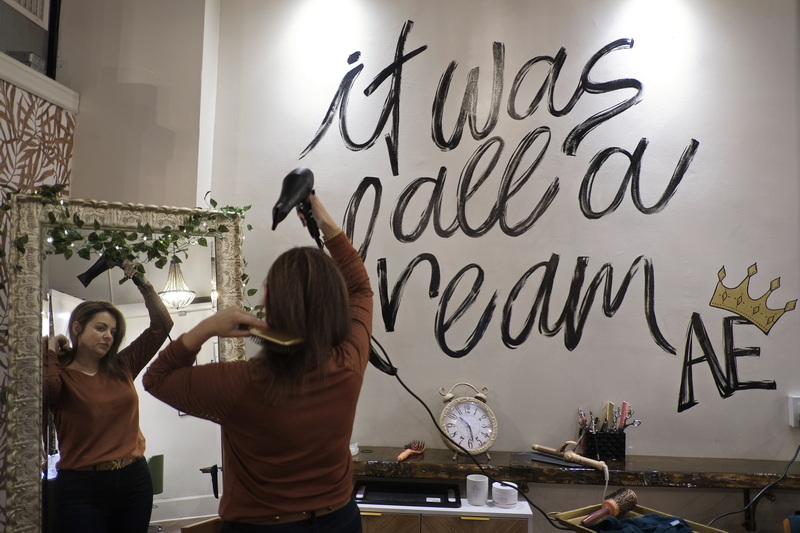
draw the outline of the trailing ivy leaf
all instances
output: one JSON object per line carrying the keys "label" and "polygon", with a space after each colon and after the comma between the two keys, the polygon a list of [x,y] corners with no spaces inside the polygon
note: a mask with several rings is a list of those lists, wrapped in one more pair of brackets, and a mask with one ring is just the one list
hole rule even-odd
{"label": "trailing ivy leaf", "polygon": [[[73,207],[60,196],[66,185],[60,184],[51,186],[40,186],[36,193],[48,206],[44,209],[51,228],[47,229],[48,244],[43,252],[48,255],[59,254],[68,259],[75,254],[85,259],[97,254],[103,255],[110,266],[123,259],[139,261],[137,269],[144,275],[144,267],[141,262],[154,261],[157,268],[162,268],[168,263],[182,263],[181,256],[188,259],[190,247],[196,244],[208,247],[210,238],[223,239],[230,230],[230,224],[218,224],[228,220],[239,224],[252,206],[237,207],[231,206],[220,207],[215,198],[209,198],[210,190],[204,198],[212,210],[193,212],[182,219],[181,223],[155,230],[148,224],[137,223],[137,232],[125,232],[114,230],[102,230],[100,223],[96,218],[90,223],[94,231],[85,236],[78,230],[88,225],[77,213],[72,214]],[[6,191],[4,202],[0,204],[0,209],[6,210],[10,208],[11,193]],[[243,286],[249,297],[258,291],[245,287],[250,277],[242,274]],[[26,237],[15,243],[22,252],[27,242]],[[10,190],[12,186],[0,183],[0,192]],[[21,265],[9,265],[16,271],[21,271]],[[252,232],[253,226],[248,224],[245,229]],[[0,257],[5,257],[6,252],[0,249]],[[244,271],[248,263],[243,260]]]}
{"label": "trailing ivy leaf", "polygon": [[20,253],[24,253],[25,251],[25,247],[28,242],[28,235],[23,235],[18,238],[14,241],[14,245],[18,252]]}

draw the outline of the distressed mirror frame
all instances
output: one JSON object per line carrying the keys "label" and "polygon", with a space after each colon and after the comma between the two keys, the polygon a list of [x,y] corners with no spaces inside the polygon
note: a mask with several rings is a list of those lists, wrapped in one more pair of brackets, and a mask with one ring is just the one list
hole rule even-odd
{"label": "distressed mirror frame", "polygon": [[[43,265],[48,227],[52,226],[47,217],[53,206],[38,196],[19,194],[12,196],[10,221],[11,233],[9,304],[9,355],[7,409],[7,456],[5,461],[7,486],[7,533],[40,533],[42,525],[42,464],[45,454],[42,437],[42,339]],[[138,222],[155,228],[180,226],[191,214],[208,213],[208,210],[105,202],[64,198],[66,205],[90,226],[96,220],[103,229],[136,231]],[[236,219],[223,238],[213,239],[214,267],[219,307],[243,306],[241,238],[241,219]],[[224,361],[243,359],[245,355],[245,339],[222,338],[219,343],[220,359]],[[13,247],[18,238],[25,235],[29,237],[23,251]]]}

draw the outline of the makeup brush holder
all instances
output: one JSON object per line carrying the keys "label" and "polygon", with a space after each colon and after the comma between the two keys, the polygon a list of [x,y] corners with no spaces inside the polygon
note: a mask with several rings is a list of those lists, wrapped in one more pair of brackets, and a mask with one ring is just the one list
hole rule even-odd
{"label": "makeup brush holder", "polygon": [[621,461],[625,459],[626,447],[626,434],[623,432],[598,432],[596,433],[586,433],[584,441],[584,450],[583,455],[588,458],[595,459],[602,461]]}

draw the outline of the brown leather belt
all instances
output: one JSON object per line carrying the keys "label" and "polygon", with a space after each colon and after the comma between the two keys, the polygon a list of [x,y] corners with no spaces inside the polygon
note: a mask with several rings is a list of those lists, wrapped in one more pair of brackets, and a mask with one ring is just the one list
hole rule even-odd
{"label": "brown leather belt", "polygon": [[131,465],[140,459],[138,458],[122,458],[124,459],[119,459],[102,462],[97,464],[81,468],[74,469],[80,471],[100,471],[119,470]]}
{"label": "brown leather belt", "polygon": [[350,503],[351,499],[347,498],[344,502],[317,510],[290,514],[285,514],[273,517],[266,525],[273,524],[279,524],[297,522],[310,519],[314,517],[318,517],[326,515],[341,509]]}

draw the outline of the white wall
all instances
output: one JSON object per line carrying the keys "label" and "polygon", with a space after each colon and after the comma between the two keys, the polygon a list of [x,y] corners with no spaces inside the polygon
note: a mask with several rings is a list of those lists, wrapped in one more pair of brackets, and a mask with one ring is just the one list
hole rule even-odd
{"label": "white wall", "polygon": [[[284,175],[295,166],[308,166],[316,173],[316,188],[333,212],[342,215],[364,177],[376,177],[384,189],[366,261],[376,292],[375,335],[388,350],[407,385],[437,414],[443,405],[438,390],[463,380],[489,389],[489,402],[500,422],[497,450],[527,450],[532,443],[556,446],[576,436],[578,406],[597,412],[605,401],[631,401],[643,425],[628,432],[628,454],[789,459],[800,442],[800,430],[787,426],[787,394],[800,392],[797,311],[787,313],[767,335],[749,325],[734,326],[735,347],[761,347],[760,357],[737,357],[739,381],[775,381],[776,390],[740,390],[721,398],[707,364],[693,366],[695,406],[678,413],[686,339],[692,315],[698,313],[724,369],[723,319],[733,313],[709,306],[721,266],[727,270],[726,285],[737,286],[751,264],[758,263],[750,294],[757,299],[777,277],[782,287],[768,299],[772,309],[798,297],[798,9],[797,2],[684,1],[510,2],[342,2],[333,8],[326,2],[227,2],[222,4],[214,192],[231,194],[231,203],[251,203],[255,190],[265,197],[250,217],[258,229],[270,227],[270,212]],[[459,180],[472,154],[489,139],[475,140],[466,126],[460,145],[445,152],[431,138],[432,107],[439,82],[451,60],[458,63],[445,107],[444,133],[450,136],[470,68],[480,67],[478,125],[486,123],[491,85],[493,41],[505,45],[505,72],[497,125],[490,133],[506,142],[495,169],[467,203],[465,218],[475,228],[489,216],[504,170],[521,138],[541,125],[551,129],[551,141],[539,167],[506,209],[510,225],[522,221],[557,176],[560,189],[553,203],[528,231],[511,238],[494,225],[485,235],[471,239],[460,230],[443,239],[429,225],[416,242],[402,243],[392,234],[391,219],[403,191],[418,177],[436,177],[442,166],[448,171],[441,206],[444,227],[456,218]],[[551,328],[562,312],[578,258],[589,257],[577,305],[584,300],[589,282],[607,262],[614,268],[612,296],[636,258],[642,256],[653,264],[654,313],[660,332],[676,353],[661,349],[645,319],[645,265],[640,265],[614,317],[602,314],[602,289],[589,304],[579,341],[567,348],[565,326],[551,337],[541,332],[537,313],[530,334],[515,350],[505,346],[501,339],[503,308],[515,284],[532,265],[549,260],[554,253],[560,257],[547,317]],[[640,103],[589,132],[573,157],[560,149],[572,127],[632,96],[633,90],[584,95],[567,116],[553,117],[543,105],[525,120],[512,120],[506,107],[513,78],[528,59],[565,49],[567,57],[553,96],[558,109],[566,104],[587,61],[604,46],[622,37],[633,39],[634,47],[611,52],[589,72],[593,81],[633,78],[644,86]],[[592,158],[613,146],[633,153],[642,137],[649,141],[641,166],[641,203],[652,207],[661,196],[683,152],[696,139],[696,153],[674,195],[661,211],[647,215],[636,208],[628,185],[617,209],[593,220],[582,213],[578,195]],[[399,94],[398,175],[392,175],[384,137],[393,132],[390,118],[371,148],[351,151],[343,145],[338,114],[320,143],[303,158],[299,156],[313,139],[345,73],[363,63],[347,106],[347,127],[355,142],[367,142],[390,88],[387,80],[368,98],[362,91],[393,59],[402,25],[412,19],[404,54],[426,45],[426,51],[404,63]],[[413,437],[435,446],[439,438],[422,407],[391,378],[370,370],[362,393],[353,440],[374,445],[399,446]],[[662,491],[644,497],[653,506],[702,522],[741,506],[741,494],[733,491]],[[378,293],[380,261],[386,260],[387,298],[408,263],[421,253],[434,254],[442,271],[437,296],[427,296],[430,267],[419,266],[402,293],[394,331],[387,331]],[[265,268],[288,245],[311,244],[303,229],[289,221],[273,232],[261,229],[245,243],[251,269]],[[476,269],[460,283],[446,310],[441,307],[444,290],[460,269],[474,262],[485,276],[474,304],[442,341],[435,336],[437,313],[450,316],[470,291]],[[611,203],[627,168],[619,154],[606,163],[591,187],[591,207],[598,212]],[[532,494],[548,509],[566,510],[596,501],[597,489],[541,487]],[[761,503],[758,518],[767,531],[800,505],[798,495],[781,493],[774,504]],[[518,336],[540,285],[540,269],[513,304],[510,333]],[[460,359],[446,355],[444,346],[463,348],[494,294],[498,305],[477,345]],[[433,188],[425,185],[411,203],[401,225],[408,232],[419,220]],[[364,243],[374,195],[368,193],[356,217],[355,243]],[[523,85],[519,104],[529,103],[544,78],[544,68],[534,68]],[[717,522],[716,526],[740,531],[741,515]],[[540,138],[519,168],[528,167],[544,143]],[[692,341],[694,359],[702,355],[698,342]],[[346,58],[358,50],[361,58],[349,65]]]}
{"label": "white wall", "polygon": [[[257,273],[289,245],[311,243],[302,227],[289,220],[270,233],[270,212],[284,175],[296,165],[316,171],[316,188],[334,212],[341,215],[364,177],[377,177],[384,189],[366,261],[376,292],[375,335],[387,348],[408,384],[437,412],[441,407],[438,389],[465,380],[489,388],[489,403],[500,419],[499,449],[527,449],[532,442],[555,445],[575,436],[578,405],[597,412],[605,401],[630,401],[644,424],[629,433],[630,454],[790,458],[800,435],[786,423],[786,394],[800,391],[796,352],[799,312],[788,312],[767,335],[750,325],[734,327],[735,346],[760,346],[760,358],[737,358],[739,381],[775,380],[777,390],[738,390],[726,399],[719,396],[707,365],[694,365],[694,407],[677,412],[687,332],[693,312],[699,314],[723,367],[722,320],[731,313],[708,305],[724,265],[728,287],[739,284],[751,264],[758,263],[750,294],[757,299],[777,277],[781,286],[767,301],[775,309],[798,297],[798,195],[797,4],[793,1],[660,3],[609,0],[600,2],[462,2],[457,11],[440,2],[350,2],[326,11],[324,2],[227,2],[222,7],[214,192],[236,204],[252,203],[255,190],[264,200],[249,214],[258,230],[245,241],[250,268]],[[532,228],[512,238],[495,223],[483,236],[469,238],[460,228],[448,237],[437,236],[431,223],[416,242],[400,242],[389,225],[401,194],[415,179],[447,170],[441,209],[444,227],[456,219],[459,182],[471,156],[493,136],[505,142],[496,167],[479,187],[477,174],[488,168],[488,157],[479,162],[463,217],[474,229],[490,216],[505,167],[521,139],[540,125],[550,128],[552,138],[540,165],[505,210],[509,225],[520,223],[556,177],[561,190]],[[579,298],[584,300],[589,282],[607,262],[613,267],[613,296],[627,271],[640,255],[652,263],[655,330],[645,322],[645,264],[640,264],[614,317],[602,314],[602,289],[587,304],[585,322],[569,347],[565,326],[550,337],[540,332],[538,314],[529,337],[512,350],[501,342],[503,308],[516,282],[533,266],[552,257],[559,256],[547,322],[553,328],[563,310],[578,258],[589,258]],[[643,85],[641,102],[589,132],[573,157],[560,149],[572,127],[634,95],[634,90],[584,95],[565,117],[553,117],[543,104],[530,118],[514,121],[505,109],[514,77],[528,59],[567,50],[553,100],[563,108],[592,54],[621,37],[633,39],[633,47],[610,52],[588,74],[594,82],[632,78]],[[299,156],[317,130],[344,74],[356,65],[365,65],[350,97],[346,123],[355,141],[366,141],[388,92],[388,80],[369,98],[362,91],[391,60],[404,21],[413,20],[404,51],[428,48],[404,64],[399,100],[399,174],[393,177],[383,136],[391,132],[391,119],[372,148],[350,151],[340,139],[338,114],[323,139],[305,158]],[[628,185],[617,208],[596,219],[582,213],[578,195],[593,157],[613,147],[633,153],[642,137],[649,141],[641,163],[641,203],[650,208],[661,197],[682,153],[696,140],[697,150],[672,198],[656,213],[647,214],[636,208]],[[439,80],[451,60],[458,64],[445,108],[444,132],[450,135],[469,69],[480,67],[478,124],[486,121],[494,41],[506,46],[502,98],[497,125],[485,140],[473,140],[467,125],[459,146],[445,152],[431,141],[431,111]],[[359,441],[393,446],[413,435],[435,443],[437,436],[419,405],[392,379],[370,372],[362,397],[355,435]],[[394,331],[387,331],[378,294],[380,262],[385,259],[389,292],[410,260],[423,253],[434,254],[442,271],[437,296],[427,296],[430,267],[419,266],[402,294]],[[437,312],[450,316],[469,292],[476,270],[465,276],[445,311],[443,292],[461,268],[474,262],[485,275],[473,306],[440,341],[435,334]],[[619,153],[603,166],[591,187],[590,207],[599,212],[612,202],[627,168]],[[510,332],[519,336],[543,275],[539,269],[512,305]],[[463,348],[493,294],[498,305],[476,347],[455,358],[445,352]],[[433,188],[425,185],[414,198],[401,222],[407,233],[418,222]],[[518,108],[530,101],[544,78],[544,68],[532,69],[517,99]],[[374,197],[369,193],[356,216],[356,245],[363,243]],[[523,158],[516,180],[545,144],[541,137]],[[362,55],[352,66],[345,61],[356,50]],[[656,342],[658,332],[672,348],[673,353]]]}
{"label": "white wall", "polygon": [[132,2],[80,0],[76,2],[64,2],[61,11],[57,80],[80,93],[83,98],[76,124],[71,193],[78,198],[185,207],[198,206],[196,199],[207,191],[197,191],[198,144],[200,128],[200,86],[203,39],[204,2],[164,2],[148,0]]}
{"label": "white wall", "polygon": [[[739,284],[751,264],[759,265],[749,293],[758,298],[777,277],[781,286],[767,301],[775,309],[798,297],[799,68],[797,0],[721,0],[650,2],[639,0],[564,1],[358,2],[289,1],[251,2],[232,0],[219,4],[219,55],[211,194],[224,204],[255,205],[246,218],[257,228],[244,243],[251,276],[259,280],[274,257],[291,245],[312,244],[304,230],[290,219],[271,232],[271,210],[284,175],[295,166],[308,166],[316,173],[316,187],[333,213],[343,214],[354,191],[365,177],[376,177],[384,189],[366,261],[376,292],[375,334],[399,368],[404,381],[437,413],[442,407],[438,390],[463,380],[490,389],[488,400],[500,422],[497,450],[527,450],[532,443],[555,445],[575,437],[577,407],[597,411],[605,401],[630,400],[643,424],[628,433],[629,454],[789,459],[800,440],[800,430],[787,427],[787,395],[800,393],[797,311],[788,312],[766,335],[750,324],[733,327],[735,347],[760,347],[760,357],[736,357],[739,381],[775,381],[775,389],[738,390],[723,399],[706,364],[693,365],[695,406],[678,412],[690,317],[697,314],[724,369],[723,320],[734,314],[708,305],[724,265],[729,288]],[[151,152],[138,149],[139,143],[120,143],[110,152],[100,136],[124,122],[126,134],[148,140],[171,137],[184,129],[169,122],[198,112],[197,67],[168,76],[155,48],[175,65],[200,65],[198,6],[191,1],[169,4],[186,17],[167,28],[154,4],[112,2],[108,7],[66,6],[62,72],[72,72],[63,82],[81,92],[73,191],[78,196],[108,195],[138,202],[166,187],[163,204],[185,202],[163,179],[177,177],[182,191],[198,155],[188,139]],[[520,223],[556,176],[560,192],[533,227],[512,238],[495,225],[482,236],[437,236],[429,224],[418,240],[404,244],[394,236],[390,222],[401,193],[414,180],[446,171],[441,208],[444,227],[456,218],[459,181],[471,155],[493,135],[505,142],[496,167],[467,203],[464,219],[475,228],[490,215],[505,166],[522,137],[542,126],[550,129],[551,140],[539,167],[506,208],[509,224]],[[551,336],[541,333],[537,313],[530,335],[513,350],[501,341],[503,307],[524,271],[554,256],[560,258],[548,309],[551,328],[561,315],[579,257],[589,258],[578,301],[606,262],[614,268],[612,296],[636,258],[642,256],[652,264],[656,329],[646,322],[644,265],[639,266],[617,311],[609,318],[602,313],[602,290],[589,305],[579,340],[568,346],[564,326]],[[631,78],[643,85],[641,102],[590,131],[572,156],[561,149],[572,127],[634,95],[633,89],[583,95],[569,114],[555,118],[543,105],[523,121],[510,118],[506,107],[513,78],[528,59],[565,50],[567,56],[553,94],[556,108],[566,105],[588,60],[605,45],[622,38],[633,39],[633,47],[609,52],[589,73],[594,82]],[[642,205],[653,206],[661,196],[682,152],[696,139],[698,148],[673,196],[660,211],[647,214],[636,208],[628,185],[617,208],[595,219],[583,214],[578,195],[593,158],[609,147],[633,153],[642,137],[649,142],[641,164]],[[399,93],[398,174],[393,176],[384,137],[393,131],[391,118],[369,149],[348,150],[341,140],[338,115],[319,144],[302,159],[345,73],[363,63],[349,101],[346,123],[355,142],[368,140],[390,87],[387,80],[368,98],[362,91],[392,60],[404,22],[413,21],[404,50],[427,49],[404,63]],[[369,369],[352,438],[364,444],[398,446],[412,438],[439,440],[424,410],[394,380]],[[477,124],[484,125],[488,113],[493,42],[503,43],[505,51],[502,97],[497,123],[486,139],[473,139],[467,125],[459,145],[446,151],[431,139],[431,110],[439,81],[451,61],[458,63],[445,105],[444,134],[450,136],[469,69],[480,67]],[[393,332],[386,329],[379,294],[379,265],[385,260],[389,295],[408,263],[423,252],[434,255],[442,272],[437,296],[427,296],[430,268],[419,266],[402,293]],[[741,505],[740,493],[669,491],[655,506],[700,521]],[[440,340],[435,335],[437,312],[449,317],[469,292],[477,267],[460,282],[446,309],[441,308],[446,285],[468,264],[478,265],[485,276],[474,304]],[[591,187],[590,208],[599,211],[611,203],[627,167],[619,153],[608,160]],[[143,111],[153,117],[140,123],[105,111],[137,101],[117,83],[95,85],[109,71],[139,74]],[[518,336],[542,278],[538,270],[514,303],[509,320],[511,334]],[[462,348],[494,293],[498,305],[475,347],[457,359],[445,350]],[[780,493],[778,501],[759,506],[759,520],[772,522],[800,507],[797,495]],[[424,186],[408,207],[401,229],[411,231],[428,203],[431,187]],[[570,509],[580,497],[571,488],[541,495],[550,508]],[[542,66],[532,69],[520,91],[519,108],[531,100],[545,76]],[[357,214],[354,241],[364,243],[373,195],[369,193]],[[97,184],[110,175],[107,159],[114,159],[136,185],[120,179],[112,185]],[[519,169],[527,168],[545,141],[541,137],[523,159]],[[150,172],[140,166],[173,162],[176,172]],[[716,525],[735,531],[740,517]],[[674,350],[664,349],[656,340],[659,333]],[[700,345],[692,340],[693,358],[701,357]],[[362,53],[352,65],[346,59],[356,50]]]}

